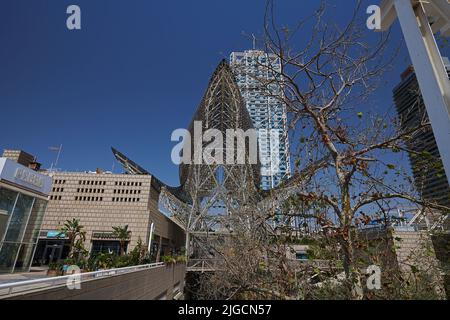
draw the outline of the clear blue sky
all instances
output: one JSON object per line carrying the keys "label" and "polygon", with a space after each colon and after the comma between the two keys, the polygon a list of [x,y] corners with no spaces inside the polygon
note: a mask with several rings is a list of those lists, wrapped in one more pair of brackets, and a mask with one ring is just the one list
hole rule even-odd
{"label": "clear blue sky", "polygon": [[[178,168],[171,163],[170,152],[174,144],[169,140],[173,129],[186,127],[199,103],[211,74],[220,60],[228,57],[231,51],[251,49],[251,41],[241,33],[261,34],[263,25],[264,0],[197,0],[185,1],[119,0],[0,0],[0,148],[19,148],[34,154],[48,168],[56,156],[47,147],[63,144],[64,148],[58,167],[64,170],[94,170],[99,167],[110,171],[114,160],[109,147],[115,146],[162,180],[173,185],[178,185]],[[280,24],[291,24],[316,8],[319,1],[277,0]],[[410,62],[404,51],[395,68],[386,77],[387,83],[378,93],[379,105],[392,106],[392,89],[399,80],[399,75]],[[66,7],[71,4],[78,4],[82,11],[82,31],[69,31],[66,27]],[[334,5],[333,14],[337,21],[346,17],[355,0],[328,0]],[[393,36],[398,44],[403,41],[396,24]],[[115,173],[121,171],[116,163]]]}

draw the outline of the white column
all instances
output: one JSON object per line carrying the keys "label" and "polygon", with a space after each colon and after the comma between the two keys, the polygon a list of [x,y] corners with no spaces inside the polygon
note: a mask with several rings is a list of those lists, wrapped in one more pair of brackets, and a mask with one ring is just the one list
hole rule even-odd
{"label": "white column", "polygon": [[450,85],[448,77],[434,37],[429,24],[426,18],[422,5],[418,4],[415,12],[412,5],[411,0],[394,0],[395,7],[415,71],[435,137],[445,170],[448,179],[450,179],[450,114],[449,110],[450,102],[445,100],[450,99]]}

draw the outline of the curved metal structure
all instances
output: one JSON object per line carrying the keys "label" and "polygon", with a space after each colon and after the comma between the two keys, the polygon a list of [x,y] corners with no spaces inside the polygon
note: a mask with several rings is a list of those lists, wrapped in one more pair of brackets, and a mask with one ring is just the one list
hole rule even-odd
{"label": "curved metal structure", "polygon": [[[260,200],[259,184],[260,180],[260,163],[250,164],[250,145],[245,150],[245,160],[244,164],[213,163],[208,165],[205,161],[200,164],[189,163],[180,165],[180,186],[175,188],[168,186],[156,179],[152,179],[161,188],[160,204],[170,215],[172,219],[186,231],[186,249],[188,257],[196,259],[214,259],[214,246],[218,243],[222,243],[227,236],[233,232],[233,221],[247,218],[241,215],[244,207],[254,205]],[[203,141],[203,136],[197,137],[194,131],[196,124],[201,123],[201,132],[212,129],[220,132],[224,138],[229,130],[245,132],[253,127],[251,119],[249,115],[232,71],[226,60],[222,60],[216,69],[211,78],[203,98],[193,118],[189,127],[191,147],[200,143],[202,148],[207,146],[209,142]],[[149,174],[148,172],[115,149],[112,149],[116,159],[122,164],[126,171],[132,174]],[[227,159],[227,153],[233,152],[233,160],[238,157],[235,140],[232,147],[227,145],[215,150],[223,153],[223,159]],[[192,157],[195,157],[194,148],[190,148]]]}
{"label": "curved metal structure", "polygon": [[[180,197],[170,192],[167,188],[163,188],[160,199],[163,206],[171,212],[172,216],[184,226],[187,234],[186,247],[188,257],[205,260],[214,258],[214,246],[224,240],[227,234],[233,232],[233,219],[242,219],[240,212],[242,207],[250,203],[256,203],[259,196],[259,164],[250,164],[249,157],[250,148],[246,149],[245,164],[205,164],[181,164],[180,169],[180,177],[182,193],[190,199],[189,203],[178,201]],[[195,122],[201,122],[202,132],[213,128],[226,136],[227,130],[241,130],[246,131],[253,128],[252,122],[248,113],[231,69],[224,59],[218,66],[211,78],[207,89],[189,127],[191,135],[191,146],[200,143],[204,148],[206,144],[203,139],[199,142],[194,131]],[[233,160],[238,156],[234,147],[225,146],[218,152],[222,152],[223,159],[227,159],[227,152],[233,152]],[[195,156],[192,149],[192,156]]]}

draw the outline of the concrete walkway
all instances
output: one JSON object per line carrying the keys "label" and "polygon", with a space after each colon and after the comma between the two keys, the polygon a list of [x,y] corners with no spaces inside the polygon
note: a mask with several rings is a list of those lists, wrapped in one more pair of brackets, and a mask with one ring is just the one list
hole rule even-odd
{"label": "concrete walkway", "polygon": [[47,277],[47,269],[45,268],[31,268],[30,272],[22,273],[4,274],[0,274],[0,284],[12,283],[17,282],[36,279],[45,278]]}

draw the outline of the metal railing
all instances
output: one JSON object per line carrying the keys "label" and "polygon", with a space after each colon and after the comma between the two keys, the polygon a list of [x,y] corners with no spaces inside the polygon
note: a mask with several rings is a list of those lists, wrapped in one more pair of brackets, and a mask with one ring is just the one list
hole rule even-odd
{"label": "metal railing", "polygon": [[220,259],[189,259],[187,265],[187,271],[194,272],[212,272],[218,270],[220,267],[220,263],[224,261]]}
{"label": "metal railing", "polygon": [[162,267],[166,264],[162,262],[158,263],[129,267],[101,270],[93,272],[83,273],[61,276],[30,280],[21,281],[12,283],[0,284],[0,299],[4,298],[13,294],[19,293],[23,293],[31,291],[49,289],[75,282],[83,284],[81,283],[91,280],[95,280],[139,271]]}

